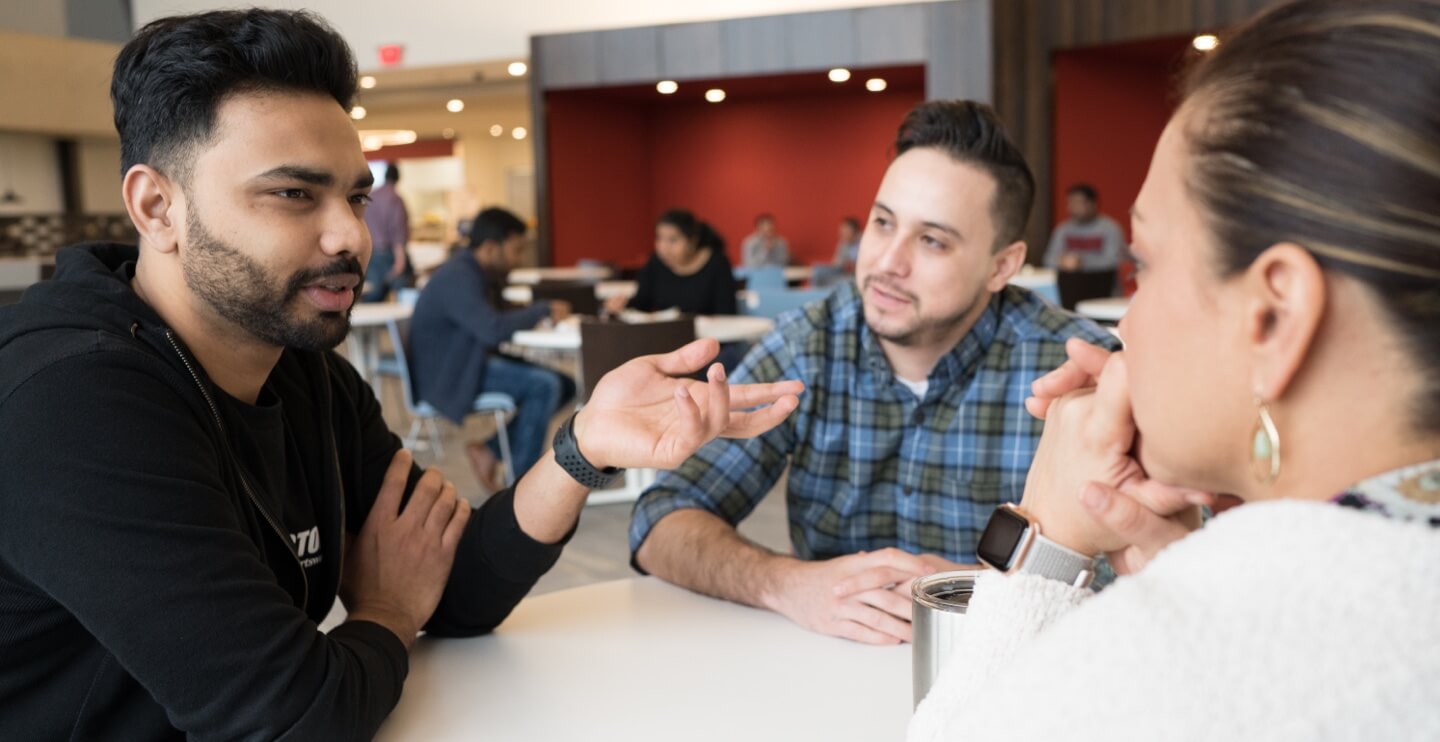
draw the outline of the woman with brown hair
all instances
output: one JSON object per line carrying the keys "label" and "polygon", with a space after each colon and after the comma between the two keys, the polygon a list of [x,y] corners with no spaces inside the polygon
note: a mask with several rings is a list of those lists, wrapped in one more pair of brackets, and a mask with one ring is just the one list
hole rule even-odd
{"label": "woman with brown hair", "polygon": [[[1440,3],[1433,0],[1302,0],[1273,9],[1240,28],[1190,74],[1183,102],[1160,141],[1132,215],[1141,286],[1120,328],[1127,349],[1113,355],[1073,341],[1068,364],[1036,383],[1030,410],[1048,420],[1021,505],[997,513],[980,546],[992,567],[979,577],[960,644],[912,721],[909,739],[1440,739],[1440,299]],[[1088,559],[1107,554],[1123,577],[1099,596],[1084,588]],[[1198,505],[1214,501],[1207,492],[1233,493],[1245,502],[1199,528]]]}

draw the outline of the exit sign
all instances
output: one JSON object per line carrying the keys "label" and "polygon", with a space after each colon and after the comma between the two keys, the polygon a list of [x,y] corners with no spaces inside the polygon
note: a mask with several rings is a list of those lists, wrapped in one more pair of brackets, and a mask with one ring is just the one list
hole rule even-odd
{"label": "exit sign", "polygon": [[378,55],[380,64],[384,66],[392,66],[401,64],[403,60],[404,46],[399,44],[388,44],[382,45],[378,48]]}

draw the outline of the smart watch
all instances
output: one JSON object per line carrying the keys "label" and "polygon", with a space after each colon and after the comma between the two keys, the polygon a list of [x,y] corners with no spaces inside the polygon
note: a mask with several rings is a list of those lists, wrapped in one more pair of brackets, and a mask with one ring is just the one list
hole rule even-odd
{"label": "smart watch", "polygon": [[1038,575],[1078,587],[1088,587],[1095,577],[1095,559],[1070,549],[1043,536],[1038,523],[1020,508],[1008,503],[1000,506],[993,512],[977,546],[977,558],[981,563],[1007,574],[1021,573]]}
{"label": "smart watch", "polygon": [[604,489],[623,473],[623,469],[612,467],[601,469],[597,468],[586,459],[580,450],[572,428],[578,412],[570,416],[556,432],[552,443],[556,461],[576,481],[590,489]]}

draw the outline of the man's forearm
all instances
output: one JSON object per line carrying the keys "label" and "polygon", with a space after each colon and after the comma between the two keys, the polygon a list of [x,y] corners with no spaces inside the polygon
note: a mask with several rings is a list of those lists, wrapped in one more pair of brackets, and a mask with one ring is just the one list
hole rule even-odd
{"label": "man's forearm", "polygon": [[777,554],[746,539],[732,526],[711,513],[694,509],[682,509],[663,517],[653,528],[636,555],[637,563],[648,572],[665,580],[702,594],[760,608],[774,609],[773,599],[779,592],[786,567],[799,562],[791,557]]}
{"label": "man's forearm", "polygon": [[514,505],[516,520],[522,530],[533,539],[542,543],[551,544],[559,542],[574,526],[585,504],[589,490],[574,479],[555,460],[553,451],[547,451],[535,466],[523,474],[515,488]]}

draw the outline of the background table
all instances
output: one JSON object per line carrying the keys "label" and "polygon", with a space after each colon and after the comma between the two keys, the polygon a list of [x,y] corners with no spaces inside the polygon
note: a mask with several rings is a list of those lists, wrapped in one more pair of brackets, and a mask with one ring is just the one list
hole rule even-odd
{"label": "background table", "polygon": [[911,710],[910,646],[872,647],[807,632],[778,615],[699,596],[651,578],[633,578],[526,599],[494,635],[465,640],[420,640],[411,656],[410,674],[400,704],[375,738],[381,742],[475,740],[674,742],[818,740],[841,742],[903,739]]}
{"label": "background table", "polygon": [[1076,304],[1076,313],[1086,317],[1104,322],[1118,323],[1125,315],[1131,300],[1127,297],[1112,297],[1081,301]]}
{"label": "background table", "polygon": [[601,267],[576,267],[572,268],[518,268],[511,271],[508,276],[509,282],[513,284],[535,284],[543,280],[566,281],[600,281],[610,278],[612,272],[609,268]]}
{"label": "background table", "polygon": [[[637,281],[601,281],[595,284],[595,295],[601,302],[616,296],[631,297],[636,293],[638,286]],[[502,291],[502,297],[507,301],[518,304],[529,304],[533,297],[532,284],[512,284],[505,287]]]}
{"label": "background table", "polygon": [[351,330],[346,342],[348,355],[352,364],[363,379],[369,382],[379,359],[379,337],[386,329],[386,322],[410,318],[413,312],[413,305],[395,302],[357,303],[350,314]]}
{"label": "background table", "polygon": [[1058,306],[1060,302],[1058,288],[1057,272],[1053,269],[1026,265],[1008,282],[1013,285],[1028,289],[1037,294],[1047,299]]}
{"label": "background table", "polygon": [[[774,328],[774,322],[768,318],[737,315],[699,316],[695,319],[697,338],[713,338],[723,343],[757,340]],[[582,346],[578,323],[565,323],[553,328],[514,332],[510,342],[515,345],[523,347],[550,350],[577,350]]]}

